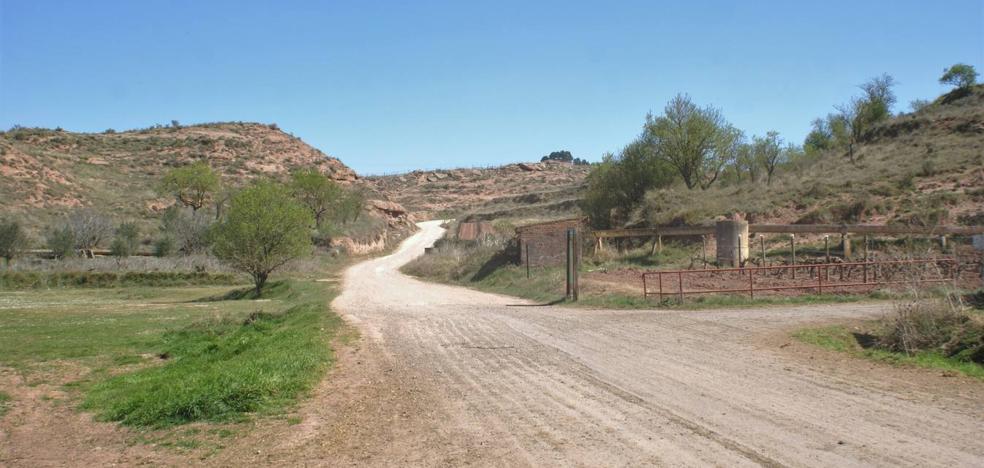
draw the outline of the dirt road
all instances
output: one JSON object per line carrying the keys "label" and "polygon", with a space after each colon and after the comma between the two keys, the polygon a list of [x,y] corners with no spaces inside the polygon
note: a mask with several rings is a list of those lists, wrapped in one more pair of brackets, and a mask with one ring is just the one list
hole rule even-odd
{"label": "dirt road", "polygon": [[345,291],[333,305],[362,330],[364,342],[318,393],[328,402],[307,411],[301,430],[285,430],[287,442],[257,450],[256,462],[329,464],[524,465],[689,465],[848,466],[857,465],[980,466],[984,460],[984,403],[979,383],[953,378],[954,386],[933,387],[941,378],[869,364],[799,356],[789,350],[803,345],[785,342],[783,330],[810,322],[881,314],[886,306],[869,304],[712,311],[615,311],[540,307],[511,298],[422,282],[403,276],[396,270],[442,234],[437,223],[422,223],[422,229],[393,255],[359,264],[346,272]]}

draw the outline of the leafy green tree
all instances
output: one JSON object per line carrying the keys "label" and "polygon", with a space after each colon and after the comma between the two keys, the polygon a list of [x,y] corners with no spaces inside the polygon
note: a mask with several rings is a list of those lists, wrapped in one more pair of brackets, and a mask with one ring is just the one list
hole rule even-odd
{"label": "leafy green tree", "polygon": [[325,217],[332,210],[337,208],[343,200],[343,191],[340,186],[324,174],[314,169],[304,169],[292,173],[289,187],[294,198],[310,210],[314,218],[316,227],[320,228]]}
{"label": "leafy green tree", "polygon": [[753,183],[759,179],[759,165],[755,158],[754,150],[752,145],[744,142],[740,144],[737,150],[734,163],[735,182],[742,183],[742,174],[745,173],[749,176],[749,181]]}
{"label": "leafy green tree", "polygon": [[287,263],[308,253],[311,248],[310,228],[314,220],[308,209],[292,198],[289,190],[282,185],[263,180],[241,191],[232,198],[224,219],[213,227],[213,254],[234,268],[250,275],[254,282],[256,295],[260,296],[270,274]]}
{"label": "leafy green tree", "polygon": [[618,155],[607,154],[603,158],[602,162],[593,167],[587,178],[587,188],[580,207],[590,218],[593,226],[597,228],[608,228],[627,219],[632,210],[640,204],[647,191],[668,186],[674,181],[674,168],[656,154],[653,147],[644,139],[637,139],[624,148]]}
{"label": "leafy green tree", "polygon": [[8,268],[12,261],[27,247],[28,239],[26,234],[20,223],[15,220],[0,219],[0,256],[5,260],[5,264]]}
{"label": "leafy green tree", "polygon": [[895,79],[886,73],[870,80],[859,86],[864,94],[853,98],[846,104],[836,107],[838,112],[813,121],[811,130],[804,141],[803,150],[808,155],[813,155],[837,148],[846,149],[851,163],[855,162],[855,146],[874,125],[892,116],[892,108],[896,102],[896,97],[892,88],[895,86]]}
{"label": "leafy green tree", "polygon": [[811,124],[811,129],[804,141],[804,148],[808,154],[812,154],[826,151],[834,147],[834,139],[833,132],[830,125],[830,117],[826,118],[818,118],[813,120]]}
{"label": "leafy green tree", "polygon": [[742,140],[742,133],[726,121],[718,110],[712,107],[698,107],[687,95],[678,95],[665,106],[663,115],[656,117],[651,114],[647,116],[645,127],[644,138],[657,154],[676,169],[689,189],[696,188],[707,189],[716,181],[725,167],[734,160]]}
{"label": "leafy green tree", "polygon": [[850,161],[855,163],[855,146],[874,125],[890,117],[892,106],[897,102],[892,88],[895,84],[894,80],[890,75],[884,74],[882,76],[873,78],[860,86],[864,94],[851,100],[848,104],[838,107],[841,115],[830,123],[839,127],[835,129],[835,137],[847,147]]}
{"label": "leafy green tree", "polygon": [[973,66],[968,64],[958,63],[945,70],[939,81],[941,84],[954,86],[958,89],[965,89],[975,85],[978,74]]}
{"label": "leafy green tree", "polygon": [[220,179],[218,174],[214,172],[206,162],[197,162],[193,164],[173,169],[165,175],[159,188],[159,192],[173,195],[179,203],[189,207],[196,211],[208,204],[211,199],[220,188]]}
{"label": "leafy green tree", "polygon": [[137,251],[139,244],[139,230],[136,224],[128,222],[123,222],[117,229],[113,240],[110,246],[111,255],[120,260],[128,257],[132,255]]}

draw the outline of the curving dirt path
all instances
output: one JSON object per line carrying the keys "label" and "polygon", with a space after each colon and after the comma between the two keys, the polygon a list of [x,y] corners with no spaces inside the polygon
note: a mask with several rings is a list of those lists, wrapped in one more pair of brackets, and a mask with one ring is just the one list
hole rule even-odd
{"label": "curving dirt path", "polygon": [[538,307],[517,299],[417,281],[396,271],[443,234],[437,222],[428,222],[393,255],[358,264],[345,273],[345,292],[332,304],[364,334],[361,344],[347,355],[302,413],[304,424],[269,433],[247,457],[233,451],[228,455],[241,462],[340,465],[515,465],[820,466],[981,466],[984,462],[984,394],[981,383],[961,378],[944,378],[929,371],[899,369],[848,360],[787,341],[788,329],[808,323],[867,317],[885,312],[883,303],[710,311],[619,311]]}

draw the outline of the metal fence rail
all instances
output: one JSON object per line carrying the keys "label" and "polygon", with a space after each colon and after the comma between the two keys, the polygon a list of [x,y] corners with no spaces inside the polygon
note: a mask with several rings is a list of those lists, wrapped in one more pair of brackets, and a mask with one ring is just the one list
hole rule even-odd
{"label": "metal fence rail", "polygon": [[[686,295],[719,293],[746,293],[754,299],[756,291],[815,290],[817,294],[823,294],[824,290],[855,287],[870,287],[895,284],[914,284],[956,282],[959,275],[957,259],[947,257],[927,259],[787,265],[737,268],[652,271],[642,273],[644,297],[657,296],[660,301],[665,297],[678,297],[681,302]],[[746,282],[748,286],[712,289],[684,289],[684,278],[701,274],[717,275],[723,281],[730,273],[736,274],[736,278]],[[771,277],[785,281],[787,274],[789,280],[798,284],[756,284],[756,277],[764,279]],[[796,279],[796,271],[808,273],[808,277]],[[851,279],[856,274],[860,275],[860,279]],[[902,279],[897,279],[901,275],[909,275]]]}

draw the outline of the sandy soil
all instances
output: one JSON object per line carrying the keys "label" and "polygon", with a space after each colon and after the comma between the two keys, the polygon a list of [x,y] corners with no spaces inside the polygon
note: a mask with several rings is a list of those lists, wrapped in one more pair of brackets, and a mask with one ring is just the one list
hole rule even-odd
{"label": "sandy soil", "polygon": [[230,449],[214,462],[267,464],[358,465],[686,465],[853,466],[859,465],[980,466],[984,458],[984,392],[981,384],[961,377],[942,377],[930,371],[893,368],[839,357],[788,341],[788,330],[805,324],[869,317],[885,312],[885,304],[831,305],[789,308],[670,312],[590,310],[541,307],[512,298],[421,282],[401,275],[396,270],[442,234],[437,223],[422,223],[422,230],[393,255],[359,264],[346,272],[345,291],[333,305],[363,332],[362,344],[342,364],[303,413],[303,428],[269,432],[246,453]]}
{"label": "sandy soil", "polygon": [[[113,437],[113,430],[55,451],[73,458],[48,459],[51,465],[71,465],[77,462],[239,466],[423,466],[639,466],[748,466],[981,466],[984,459],[984,384],[927,370],[897,368],[849,358],[788,340],[790,330],[809,324],[868,318],[886,312],[886,305],[868,304],[701,311],[616,311],[543,307],[512,298],[422,282],[401,275],[396,269],[443,234],[437,223],[422,223],[422,229],[393,255],[361,263],[346,271],[344,292],[333,304],[362,335],[354,344],[341,347],[338,365],[293,415],[300,420],[262,419],[214,456],[179,460],[141,446],[102,445],[114,455],[93,456],[94,445]],[[28,462],[25,438],[7,432],[8,462]],[[37,438],[57,434],[55,427],[35,427]],[[67,418],[71,428],[83,417]]]}

